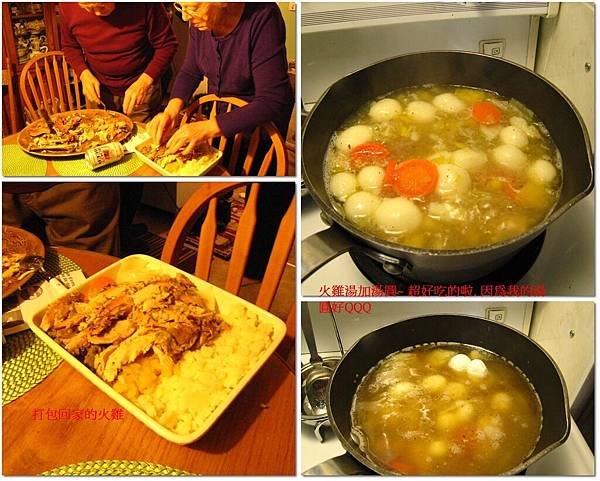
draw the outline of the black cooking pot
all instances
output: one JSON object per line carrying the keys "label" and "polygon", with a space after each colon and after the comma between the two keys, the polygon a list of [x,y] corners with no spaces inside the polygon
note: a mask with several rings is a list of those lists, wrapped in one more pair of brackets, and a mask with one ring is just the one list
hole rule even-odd
{"label": "black cooking pot", "polygon": [[[359,251],[381,262],[386,271],[416,281],[436,283],[458,283],[480,278],[505,264],[521,249],[576,203],[587,195],[593,188],[592,155],[588,135],[579,113],[562,92],[541,76],[517,64],[494,57],[474,53],[450,51],[439,51],[403,55],[374,64],[340,79],[325,92],[311,112],[304,127],[302,143],[302,170],[305,183],[326,217],[332,224],[330,228],[313,235],[302,241],[301,254],[303,279],[336,256],[349,251]],[[397,89],[425,84],[444,84],[468,86],[494,91],[507,98],[514,98],[530,108],[545,125],[561,154],[563,166],[563,185],[560,197],[554,210],[543,222],[520,236],[489,246],[459,250],[432,250],[401,246],[383,240],[360,230],[333,208],[325,188],[324,159],[332,136],[344,121],[363,104]]]}
{"label": "black cooking pot", "polygon": [[365,456],[351,436],[351,412],[353,397],[360,382],[370,369],[388,355],[406,348],[426,343],[453,342],[479,347],[497,354],[510,361],[521,370],[533,385],[540,399],[542,407],[542,427],[540,437],[531,455],[520,464],[504,474],[511,475],[522,471],[566,440],[570,431],[570,421],[568,395],[564,380],[558,368],[550,356],[534,341],[520,332],[503,324],[480,318],[458,315],[433,315],[398,322],[365,335],[345,354],[335,370],[329,386],[327,402],[329,419],[332,427],[347,453],[312,468],[303,474],[375,474],[392,475],[397,473],[376,464]]}

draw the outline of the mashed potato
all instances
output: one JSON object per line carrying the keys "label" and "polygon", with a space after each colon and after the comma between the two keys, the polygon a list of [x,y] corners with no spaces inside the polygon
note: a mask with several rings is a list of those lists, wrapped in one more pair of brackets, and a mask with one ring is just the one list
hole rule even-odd
{"label": "mashed potato", "polygon": [[259,320],[255,314],[249,312],[242,304],[234,305],[230,313],[221,315],[230,328],[221,333],[212,345],[206,345],[197,350],[185,352],[170,372],[161,371],[160,364],[154,355],[125,368],[113,387],[132,401],[166,428],[178,434],[189,434],[200,429],[211,413],[221,405],[244,377],[255,367],[261,353],[265,351],[273,341],[273,326]]}

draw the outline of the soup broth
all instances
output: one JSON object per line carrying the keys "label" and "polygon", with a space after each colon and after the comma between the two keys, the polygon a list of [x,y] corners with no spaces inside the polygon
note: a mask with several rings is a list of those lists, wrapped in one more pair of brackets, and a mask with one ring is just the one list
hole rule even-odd
{"label": "soup broth", "polygon": [[352,413],[352,432],[366,456],[378,465],[403,474],[428,475],[486,475],[503,473],[515,467],[530,455],[538,440],[542,421],[541,404],[533,388],[521,371],[499,356],[475,347],[451,344],[418,347],[406,352],[395,353],[382,360],[363,378],[354,397]]}
{"label": "soup broth", "polygon": [[495,93],[478,89],[450,86],[426,86],[395,91],[362,107],[346,121],[332,139],[324,166],[327,189],[334,208],[362,230],[392,243],[435,250],[472,248],[492,244],[518,236],[543,221],[557,204],[562,184],[562,167],[559,153],[543,124],[521,103],[501,97]]}

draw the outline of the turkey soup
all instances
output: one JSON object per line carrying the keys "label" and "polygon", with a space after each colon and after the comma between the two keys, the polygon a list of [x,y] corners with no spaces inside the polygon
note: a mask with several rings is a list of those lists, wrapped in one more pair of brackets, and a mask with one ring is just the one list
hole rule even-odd
{"label": "turkey soup", "polygon": [[328,192],[334,208],[360,229],[384,240],[402,245],[436,250],[473,248],[496,243],[518,236],[543,221],[557,204],[562,184],[562,166],[559,152],[542,123],[521,103],[501,97],[495,93],[478,89],[449,86],[429,86],[399,90],[365,105],[349,118],[333,136],[326,157],[324,173]]}
{"label": "turkey soup", "polygon": [[352,411],[352,433],[360,448],[374,463],[401,474],[418,475],[487,475],[503,473],[517,466],[531,454],[539,438],[542,421],[541,403],[533,388],[521,371],[501,357],[476,347],[454,344],[419,346],[410,350],[392,354],[381,361],[363,378],[355,394]]}

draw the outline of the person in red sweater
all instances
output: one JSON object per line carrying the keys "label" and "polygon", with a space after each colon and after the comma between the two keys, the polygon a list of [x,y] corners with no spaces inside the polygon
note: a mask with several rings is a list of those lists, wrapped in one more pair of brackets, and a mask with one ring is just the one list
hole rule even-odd
{"label": "person in red sweater", "polygon": [[162,3],[65,3],[60,3],[60,19],[62,38],[62,48],[69,63],[81,79],[84,94],[89,101],[97,105],[103,103],[110,110],[122,111],[136,121],[147,122],[159,109],[162,98],[160,79],[168,69],[177,49],[177,41],[172,30],[169,17]]}

